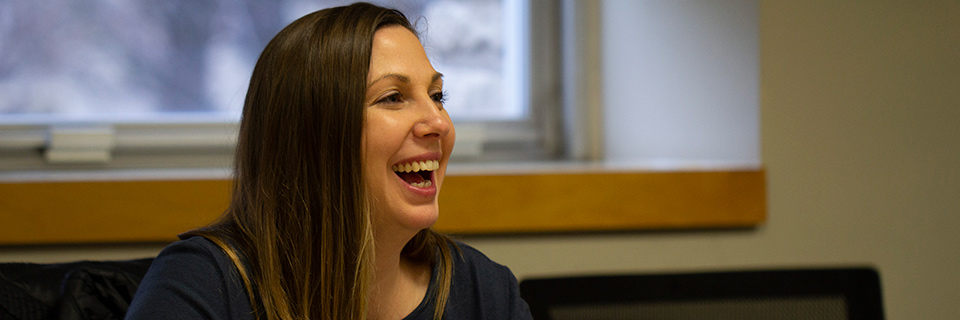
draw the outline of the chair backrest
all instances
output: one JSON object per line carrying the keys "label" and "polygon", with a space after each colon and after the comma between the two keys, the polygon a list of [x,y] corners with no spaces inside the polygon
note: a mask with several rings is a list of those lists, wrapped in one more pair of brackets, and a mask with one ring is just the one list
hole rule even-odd
{"label": "chair backrest", "polygon": [[142,278],[147,271],[153,258],[135,260],[115,261],[82,261],[52,264],[20,263],[0,263],[0,319],[122,319]]}
{"label": "chair backrest", "polygon": [[613,320],[626,319],[671,319],[675,320],[696,319],[777,319],[804,320],[811,319],[866,320],[884,319],[879,273],[870,268],[833,268],[829,269],[762,270],[721,272],[595,276],[530,279],[520,282],[521,294],[530,307],[536,320],[602,319]]}

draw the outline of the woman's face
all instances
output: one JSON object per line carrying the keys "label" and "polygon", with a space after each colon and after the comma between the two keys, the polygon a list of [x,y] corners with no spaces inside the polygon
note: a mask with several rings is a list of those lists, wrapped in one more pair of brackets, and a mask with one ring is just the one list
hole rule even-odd
{"label": "woman's face", "polygon": [[363,136],[363,167],[368,196],[371,200],[375,227],[380,232],[391,230],[407,233],[419,231],[432,225],[438,217],[438,194],[443,181],[446,166],[454,144],[455,136],[453,125],[442,104],[443,96],[441,75],[433,69],[417,37],[411,31],[399,26],[383,27],[375,33],[367,82]]}

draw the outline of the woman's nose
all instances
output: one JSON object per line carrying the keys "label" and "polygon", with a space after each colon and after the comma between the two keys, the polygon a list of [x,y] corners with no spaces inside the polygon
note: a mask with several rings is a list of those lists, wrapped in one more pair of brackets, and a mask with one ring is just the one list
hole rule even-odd
{"label": "woman's nose", "polygon": [[442,109],[442,105],[435,103],[431,100],[429,101],[431,102],[422,104],[421,111],[422,115],[419,121],[414,128],[414,133],[417,137],[428,138],[441,138],[446,136],[452,128],[452,123],[447,113]]}

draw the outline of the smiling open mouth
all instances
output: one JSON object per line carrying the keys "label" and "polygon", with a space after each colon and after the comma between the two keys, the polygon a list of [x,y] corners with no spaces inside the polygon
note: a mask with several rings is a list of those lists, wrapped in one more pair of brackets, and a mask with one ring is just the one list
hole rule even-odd
{"label": "smiling open mouth", "polygon": [[439,160],[429,160],[427,161],[417,161],[394,165],[392,168],[401,179],[413,186],[422,188],[429,187],[433,185],[431,172],[439,168]]}

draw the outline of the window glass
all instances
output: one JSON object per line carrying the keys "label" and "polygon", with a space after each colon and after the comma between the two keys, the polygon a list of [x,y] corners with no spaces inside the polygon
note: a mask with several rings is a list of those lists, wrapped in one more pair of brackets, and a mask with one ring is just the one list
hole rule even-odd
{"label": "window glass", "polygon": [[[239,116],[250,74],[262,48],[281,28],[300,16],[323,7],[344,4],[348,1],[264,0],[260,1],[190,0],[140,1],[72,1],[68,0],[28,1],[0,1],[0,119],[0,123],[40,123],[54,121],[179,121],[186,118],[236,122]],[[521,120],[527,113],[522,97],[524,85],[521,56],[524,33],[516,19],[521,16],[515,0],[508,3],[495,0],[460,1],[422,1],[382,2],[404,12],[423,33],[425,46],[437,69],[445,75],[449,111],[456,121]]]}

